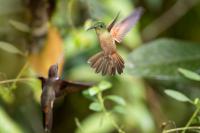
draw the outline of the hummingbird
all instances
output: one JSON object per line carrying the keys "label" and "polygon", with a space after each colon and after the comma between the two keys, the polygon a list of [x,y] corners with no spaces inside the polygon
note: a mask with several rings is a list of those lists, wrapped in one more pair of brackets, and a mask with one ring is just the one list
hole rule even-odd
{"label": "hummingbird", "polygon": [[138,7],[140,8],[137,8],[127,17],[121,21],[122,22],[116,23],[116,22],[119,16],[119,12],[117,15],[113,20],[107,27],[104,22],[99,22],[101,21],[96,22],[94,25],[89,28],[88,29],[88,30],[95,29],[97,35],[99,40],[102,51],[89,58],[88,62],[93,69],[95,69],[95,72],[98,73],[102,72],[102,75],[115,75],[116,73],[120,74],[123,73],[124,65],[124,61],[121,56],[117,53],[116,45],[116,41],[117,43],[121,43],[124,37],[131,29],[136,23],[140,18],[143,12],[143,8],[142,7]]}
{"label": "hummingbird", "polygon": [[92,86],[93,85],[89,84],[77,82],[68,81],[60,79],[58,75],[58,64],[53,64],[55,65],[50,66],[48,73],[48,78],[41,77],[37,77],[41,80],[42,86],[41,102],[41,106],[43,114],[43,124],[45,132],[51,132],[52,125],[53,119],[53,108],[54,102],[56,98],[62,96],[66,94],[74,93],[88,88]]}

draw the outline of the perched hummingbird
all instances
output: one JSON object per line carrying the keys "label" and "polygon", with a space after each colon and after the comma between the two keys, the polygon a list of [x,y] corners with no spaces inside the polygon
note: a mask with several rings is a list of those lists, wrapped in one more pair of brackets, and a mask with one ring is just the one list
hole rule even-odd
{"label": "perched hummingbird", "polygon": [[119,13],[118,14],[110,24],[106,27],[106,25],[102,22],[97,22],[91,27],[87,30],[94,29],[95,29],[97,35],[99,40],[102,51],[89,58],[88,63],[89,63],[91,67],[95,69],[96,73],[102,73],[102,75],[115,75],[117,71],[120,75],[123,71],[124,65],[124,61],[122,58],[117,52],[116,46],[116,42],[120,43],[123,39],[125,35],[126,35],[139,19],[141,15],[143,12],[143,8],[139,7],[140,8],[136,8],[130,15],[120,22],[118,23],[116,23],[117,19],[118,19]]}
{"label": "perched hummingbird", "polygon": [[58,66],[56,63],[49,68],[48,77],[49,78],[39,77],[39,78],[42,82],[42,87],[41,102],[41,106],[43,114],[43,125],[46,133],[47,132],[51,132],[52,125],[53,119],[53,105],[56,98],[63,95],[80,91],[80,90],[89,88],[92,85],[90,84],[85,84],[76,82],[72,82],[60,79],[58,76]]}

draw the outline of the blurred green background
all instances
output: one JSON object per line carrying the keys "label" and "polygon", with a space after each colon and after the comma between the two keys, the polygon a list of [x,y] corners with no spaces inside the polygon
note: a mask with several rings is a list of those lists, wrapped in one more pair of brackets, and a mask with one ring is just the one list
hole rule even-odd
{"label": "blurred green background", "polygon": [[[55,103],[54,110],[54,116],[52,133],[113,133],[118,132],[113,125],[113,120],[127,133],[158,133],[162,132],[163,125],[167,129],[185,126],[196,107],[188,103],[178,101],[166,95],[163,90],[167,89],[176,90],[184,94],[193,100],[200,97],[200,85],[199,81],[190,80],[184,77],[178,72],[178,68],[184,68],[200,74],[200,0],[5,0],[0,0],[0,133],[43,133],[42,120],[42,115],[40,107],[41,83],[36,77],[39,76],[47,76],[48,67],[58,61],[61,78],[77,81],[94,82],[98,83],[102,81],[110,82],[112,85],[111,89],[103,91],[103,96],[112,95],[116,95],[122,97],[126,104],[120,105],[118,109],[115,109],[115,105],[110,101],[105,101],[105,107],[110,111],[113,109],[118,110],[111,113],[112,120],[103,116],[103,112],[90,110],[89,108],[91,101],[81,93],[74,94],[59,98]],[[139,6],[143,7],[145,11],[137,25],[130,31],[121,44],[117,45],[118,50],[120,54],[125,59],[126,67],[123,74],[114,76],[102,76],[94,72],[87,63],[87,59],[98,51],[100,51],[98,40],[95,32],[85,30],[96,20],[101,20],[108,25],[120,10],[120,20],[132,12],[134,8]],[[200,126],[200,117],[197,112],[195,119],[192,124],[196,126]]]}

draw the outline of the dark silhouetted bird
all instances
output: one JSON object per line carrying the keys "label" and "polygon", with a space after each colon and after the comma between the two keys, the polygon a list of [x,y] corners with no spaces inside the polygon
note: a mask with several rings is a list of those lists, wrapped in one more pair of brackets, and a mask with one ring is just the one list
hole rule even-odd
{"label": "dark silhouetted bird", "polygon": [[43,125],[46,133],[47,132],[51,132],[52,125],[53,119],[53,105],[56,98],[63,95],[80,91],[80,90],[89,88],[92,85],[90,84],[86,84],[82,83],[74,82],[63,80],[58,77],[58,65],[56,64],[50,67],[48,74],[48,78],[40,77],[39,78],[42,82],[42,87],[41,102],[41,106],[43,114]]}

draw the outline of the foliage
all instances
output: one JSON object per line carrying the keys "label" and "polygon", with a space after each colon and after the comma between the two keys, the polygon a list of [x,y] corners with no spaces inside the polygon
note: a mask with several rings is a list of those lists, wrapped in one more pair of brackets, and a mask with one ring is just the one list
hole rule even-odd
{"label": "foliage", "polygon": [[200,81],[200,75],[191,71],[181,68],[178,69],[180,73],[184,75],[186,78],[197,81]]}
{"label": "foliage", "polygon": [[[197,98],[194,100],[192,100],[183,94],[179,92],[172,90],[165,90],[165,93],[169,96],[179,101],[184,102],[188,102],[194,105],[196,109],[195,110],[195,111],[185,126],[186,127],[180,128],[165,130],[163,130],[163,133],[168,133],[177,131],[181,131],[182,129],[182,133],[184,133],[188,130],[200,130],[200,127],[190,127],[191,124],[194,124],[195,119],[198,119],[199,116],[198,116],[200,112],[200,103],[199,98]],[[186,77],[192,80],[197,80],[199,76],[198,74],[185,69],[180,68],[179,71]]]}
{"label": "foliage", "polygon": [[181,93],[174,90],[165,90],[165,93],[169,96],[179,101],[184,102],[191,102],[191,100],[187,97]]}
{"label": "foliage", "polygon": [[23,55],[23,53],[18,49],[11,44],[10,44],[6,42],[0,42],[0,49],[1,49],[7,52],[17,54]]}
{"label": "foliage", "polygon": [[200,65],[199,61],[200,57],[200,45],[195,43],[177,40],[171,39],[159,39],[145,44],[132,52],[129,56],[129,60],[130,64],[128,70],[132,75],[137,76],[149,78],[168,80],[173,80],[180,79],[180,76],[177,70],[178,68],[183,67],[191,70],[196,71],[199,69]]}
{"label": "foliage", "polygon": [[[167,1],[161,0],[146,0],[142,1],[128,0],[104,0],[100,1],[96,0],[66,0],[52,1],[56,3],[56,8],[53,12],[51,19],[49,19],[41,27],[40,23],[47,18],[39,17],[35,20],[36,24],[31,23],[30,8],[20,0],[0,0],[0,112],[0,133],[43,133],[42,121],[42,117],[40,105],[41,84],[36,77],[43,73],[47,74],[48,66],[54,62],[65,62],[64,67],[60,66],[59,67],[63,79],[68,79],[76,81],[94,82],[98,83],[81,94],[73,95],[68,95],[55,101],[54,112],[54,120],[52,133],[56,132],[95,133],[115,133],[113,132],[128,133],[156,133],[161,131],[160,126],[162,122],[173,121],[162,128],[163,133],[199,131],[200,115],[200,82],[199,70],[200,66],[200,43],[199,35],[200,9],[198,0]],[[130,31],[121,44],[117,45],[117,50],[125,61],[125,66],[126,70],[123,74],[115,76],[102,76],[94,72],[87,63],[87,59],[95,53],[101,50],[95,32],[86,31],[87,27],[91,25],[94,21],[99,20],[109,24],[115,15],[120,11],[119,22],[137,6],[141,6],[145,8],[145,12],[138,24],[135,28]],[[44,10],[34,8],[33,12],[42,16]],[[31,34],[47,32],[47,34],[38,37],[37,35],[31,38]],[[156,35],[154,40],[146,40],[146,38],[151,38],[151,35]],[[50,16],[51,6],[48,5],[48,12]],[[165,15],[173,10],[173,14]],[[33,61],[37,70],[33,69]],[[49,27],[46,31],[44,26]],[[168,29],[161,29],[166,26]],[[149,34],[145,34],[147,30]],[[31,41],[36,42],[32,44]]]}
{"label": "foliage", "polygon": [[[118,125],[113,117],[112,111],[118,111],[116,108],[125,105],[125,102],[123,98],[116,95],[108,95],[104,97],[102,93],[106,90],[111,88],[111,84],[109,82],[103,81],[98,84],[98,85],[91,88],[85,91],[84,94],[87,96],[85,97],[90,97],[90,100],[91,98],[93,102],[89,105],[89,109],[93,111],[100,112],[102,112],[102,117],[107,117],[108,121],[110,121],[113,127],[115,127],[118,132],[121,133],[125,133]],[[109,112],[104,103],[108,100],[110,100],[116,103],[115,107],[115,110],[114,110],[111,108]],[[100,124],[104,124],[102,123],[106,120],[102,120]]]}

